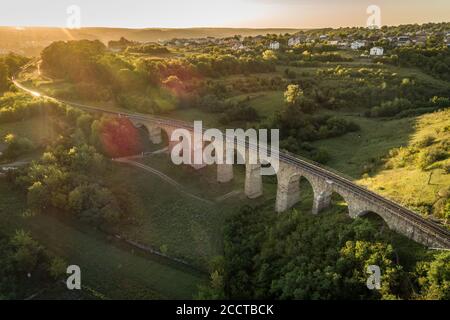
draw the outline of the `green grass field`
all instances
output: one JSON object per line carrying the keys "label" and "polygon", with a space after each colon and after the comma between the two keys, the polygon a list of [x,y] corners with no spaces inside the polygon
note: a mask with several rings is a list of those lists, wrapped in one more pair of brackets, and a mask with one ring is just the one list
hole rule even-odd
{"label": "green grass field", "polygon": [[393,148],[408,144],[414,131],[414,118],[409,118],[390,120],[371,119],[357,116],[348,115],[344,115],[345,118],[354,122],[360,126],[361,130],[357,132],[347,134],[339,137],[317,141],[313,143],[314,146],[325,149],[330,154],[331,158],[327,165],[332,168],[356,179],[360,177],[362,173],[364,165],[368,163],[373,159],[379,159],[384,156]]}
{"label": "green grass field", "polygon": [[[206,270],[211,258],[222,253],[222,229],[227,218],[245,204],[254,205],[267,202],[274,207],[275,203],[276,185],[270,182],[270,178],[265,178],[264,192],[265,196],[256,200],[248,200],[244,194],[244,166],[234,166],[234,180],[226,184],[217,183],[216,166],[210,166],[197,170],[189,166],[174,166],[167,154],[159,154],[138,161],[163,173],[183,186],[182,190],[176,188],[159,177],[142,169],[123,164],[117,164],[108,182],[112,184],[128,182],[128,190],[137,196],[136,210],[139,214],[139,224],[120,228],[120,231],[128,237],[157,249],[165,247],[169,255],[185,260],[199,268]],[[187,195],[184,191],[211,202],[202,202]],[[224,201],[220,198],[233,192],[232,196]]]}
{"label": "green grass field", "polygon": [[17,122],[8,123],[4,123],[0,124],[0,144],[6,135],[11,133],[19,136],[28,138],[35,144],[39,144],[43,142],[51,140],[55,138],[55,133],[52,128],[50,120],[45,116],[40,116]]}
{"label": "green grass field", "polygon": [[[383,167],[374,175],[360,180],[360,183],[377,192],[404,204],[417,208],[423,206],[432,206],[446,193],[450,186],[450,175],[442,169],[441,164],[450,163],[448,158],[437,162],[430,168],[421,169],[418,164],[412,163],[408,163],[403,167],[399,167],[389,168]],[[435,142],[430,146],[420,148],[423,149],[432,148],[434,144],[438,143],[447,144],[450,139],[450,112],[448,110],[424,115],[419,117],[413,122],[414,132],[410,135],[406,145],[411,146],[421,141],[426,137],[435,137]]]}
{"label": "green grass field", "polygon": [[236,101],[236,102],[244,100],[248,97],[250,98],[249,105],[257,110],[258,114],[261,118],[271,118],[276,112],[281,110],[284,106],[284,91],[264,91],[260,92],[240,95],[229,99],[231,101]]}
{"label": "green grass field", "polygon": [[91,295],[93,291],[104,298],[121,299],[163,299],[167,298],[180,299],[190,299],[196,294],[197,286],[205,282],[207,277],[198,272],[157,256],[142,253],[138,250],[122,244],[85,225],[57,217],[53,214],[43,214],[26,218],[22,216],[26,202],[22,194],[11,189],[4,179],[0,179],[0,193],[1,197],[0,206],[0,231],[5,234],[11,234],[18,229],[23,229],[31,232],[32,236],[53,253],[62,257],[70,264],[80,265],[82,272],[82,287]]}

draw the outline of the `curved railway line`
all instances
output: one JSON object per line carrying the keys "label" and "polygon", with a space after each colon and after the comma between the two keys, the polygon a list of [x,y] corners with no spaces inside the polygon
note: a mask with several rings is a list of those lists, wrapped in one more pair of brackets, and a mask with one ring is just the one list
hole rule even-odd
{"label": "curved railway line", "polygon": [[[446,243],[450,244],[450,231],[429,220],[423,218],[414,212],[410,210],[363,187],[356,184],[355,183],[330,169],[324,167],[315,163],[302,159],[287,152],[279,152],[279,157],[280,161],[293,165],[331,181],[335,184],[352,192],[369,202],[377,205],[381,204],[392,213],[407,220],[419,228],[427,232],[431,232]],[[193,126],[183,121],[137,113],[132,113],[124,111],[91,106],[59,99],[43,95],[25,87],[13,78],[13,83],[22,90],[34,96],[39,96],[90,112],[97,112],[109,114],[121,117],[126,117],[135,120],[149,121],[157,125],[171,126],[177,128],[183,128],[192,131]],[[246,148],[258,150],[258,147],[247,142],[245,144]]]}

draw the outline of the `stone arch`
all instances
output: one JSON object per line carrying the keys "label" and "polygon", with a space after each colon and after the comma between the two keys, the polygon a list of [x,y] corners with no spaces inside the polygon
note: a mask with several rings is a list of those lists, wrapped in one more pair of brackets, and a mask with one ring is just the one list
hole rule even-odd
{"label": "stone arch", "polygon": [[334,189],[333,188],[330,197],[330,201],[329,205],[330,209],[332,207],[337,208],[342,207],[343,211],[347,214],[349,214],[349,198],[347,194],[342,192],[340,192]]}
{"label": "stone arch", "polygon": [[308,172],[305,172],[301,175],[306,178],[311,185],[313,190],[313,202],[312,213],[317,214],[328,207],[331,202],[331,196],[333,192],[332,187],[332,182],[325,179],[323,177],[317,176]]}
{"label": "stone arch", "polygon": [[379,219],[380,223],[382,221],[389,229],[393,229],[393,224],[391,220],[389,215],[384,214],[377,210],[373,209],[363,209],[358,212],[354,217],[355,218],[366,218]]}
{"label": "stone arch", "polygon": [[149,140],[154,144],[161,144],[162,142],[162,136],[161,131],[162,131],[160,127],[156,125],[150,124],[146,122],[133,120],[132,122],[135,127],[138,128],[142,128],[146,130],[148,134]]}
{"label": "stone arch", "polygon": [[360,200],[358,196],[357,196],[352,192],[342,188],[333,184],[332,185],[332,189],[331,187],[332,195],[336,195],[342,198],[345,203],[347,204],[348,212],[347,212],[350,217],[355,218],[360,211],[361,210],[370,210],[370,208],[367,208],[361,209],[361,204],[364,204],[366,207],[366,201]]}

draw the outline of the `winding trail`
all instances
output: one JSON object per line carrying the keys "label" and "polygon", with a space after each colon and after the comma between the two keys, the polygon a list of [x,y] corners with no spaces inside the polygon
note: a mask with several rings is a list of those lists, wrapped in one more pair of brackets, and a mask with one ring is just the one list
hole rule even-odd
{"label": "winding trail", "polygon": [[130,158],[118,158],[112,160],[119,163],[127,164],[136,167],[140,168],[150,173],[159,177],[166,182],[174,187],[182,193],[187,196],[210,205],[214,205],[214,202],[200,197],[193,194],[189,192],[179,183],[173,179],[161,172],[151,167],[135,161]]}

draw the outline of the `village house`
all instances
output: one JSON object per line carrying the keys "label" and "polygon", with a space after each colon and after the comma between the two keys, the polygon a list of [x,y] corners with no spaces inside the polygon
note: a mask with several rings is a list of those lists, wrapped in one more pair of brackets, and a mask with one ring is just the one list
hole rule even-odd
{"label": "village house", "polygon": [[412,42],[410,37],[408,36],[400,36],[397,38],[396,45],[399,46],[406,46],[411,44]]}
{"label": "village house", "polygon": [[364,40],[357,40],[351,43],[351,49],[356,50],[358,50],[366,46],[366,41]]}
{"label": "village house", "polygon": [[373,56],[382,56],[384,53],[384,49],[381,47],[374,47],[370,49],[370,55]]}
{"label": "village house", "polygon": [[299,45],[302,43],[302,38],[300,37],[293,37],[288,40],[288,46],[291,47]]}
{"label": "village house", "polygon": [[280,47],[280,43],[277,41],[273,41],[269,44],[269,48],[272,50],[278,50]]}

